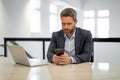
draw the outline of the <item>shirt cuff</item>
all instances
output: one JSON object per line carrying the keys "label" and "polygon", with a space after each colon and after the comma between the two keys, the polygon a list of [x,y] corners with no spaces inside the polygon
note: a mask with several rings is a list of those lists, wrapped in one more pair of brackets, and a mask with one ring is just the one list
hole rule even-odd
{"label": "shirt cuff", "polygon": [[77,63],[76,59],[74,57],[70,57],[72,61],[72,63]]}

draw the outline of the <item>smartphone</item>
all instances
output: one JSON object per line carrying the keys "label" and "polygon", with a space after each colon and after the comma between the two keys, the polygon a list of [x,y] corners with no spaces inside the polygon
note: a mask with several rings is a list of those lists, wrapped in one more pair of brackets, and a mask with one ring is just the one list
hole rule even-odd
{"label": "smartphone", "polygon": [[56,49],[55,50],[55,54],[58,56],[62,56],[60,55],[64,54],[64,49],[58,48]]}

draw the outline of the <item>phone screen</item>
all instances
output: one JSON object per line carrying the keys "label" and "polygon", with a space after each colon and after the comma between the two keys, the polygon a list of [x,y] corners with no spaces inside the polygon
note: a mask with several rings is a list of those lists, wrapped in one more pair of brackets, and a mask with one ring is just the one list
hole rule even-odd
{"label": "phone screen", "polygon": [[58,56],[62,56],[60,55],[64,54],[64,49],[58,49],[60,48],[56,49],[55,50],[55,54]]}

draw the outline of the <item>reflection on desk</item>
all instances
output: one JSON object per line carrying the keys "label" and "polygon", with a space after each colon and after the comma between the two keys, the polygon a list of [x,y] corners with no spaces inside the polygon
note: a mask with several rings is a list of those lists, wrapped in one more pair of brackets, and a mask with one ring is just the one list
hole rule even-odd
{"label": "reflection on desk", "polygon": [[43,65],[45,66],[29,67],[15,64],[8,58],[1,57],[0,60],[0,80],[120,80],[120,64],[114,64],[102,63],[98,63],[92,64],[94,63],[90,63],[86,62],[88,63],[75,64],[71,64],[62,66],[53,64]]}
{"label": "reflection on desk", "polygon": [[120,64],[116,64],[102,63],[97,63],[93,65],[93,80],[120,80]]}
{"label": "reflection on desk", "polygon": [[47,66],[36,67],[32,67],[32,68],[19,65],[15,65],[12,70],[9,77],[7,78],[10,80],[49,80],[50,78],[49,73],[47,67]]}
{"label": "reflection on desk", "polygon": [[53,65],[50,64],[48,68],[49,71],[51,76],[51,80],[92,80],[92,67],[90,66],[93,66],[89,63],[84,63],[80,64],[73,64],[61,66]]}

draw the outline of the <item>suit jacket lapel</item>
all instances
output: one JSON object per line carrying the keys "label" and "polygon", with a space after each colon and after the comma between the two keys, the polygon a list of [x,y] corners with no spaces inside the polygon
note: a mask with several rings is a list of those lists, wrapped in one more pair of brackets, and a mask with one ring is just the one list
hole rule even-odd
{"label": "suit jacket lapel", "polygon": [[59,47],[64,49],[65,43],[64,33],[65,32],[61,31],[61,35],[59,39],[59,42],[60,46]]}
{"label": "suit jacket lapel", "polygon": [[79,28],[76,28],[75,39],[75,54],[78,54],[80,48],[81,40],[82,38],[80,37],[82,37],[80,32]]}

